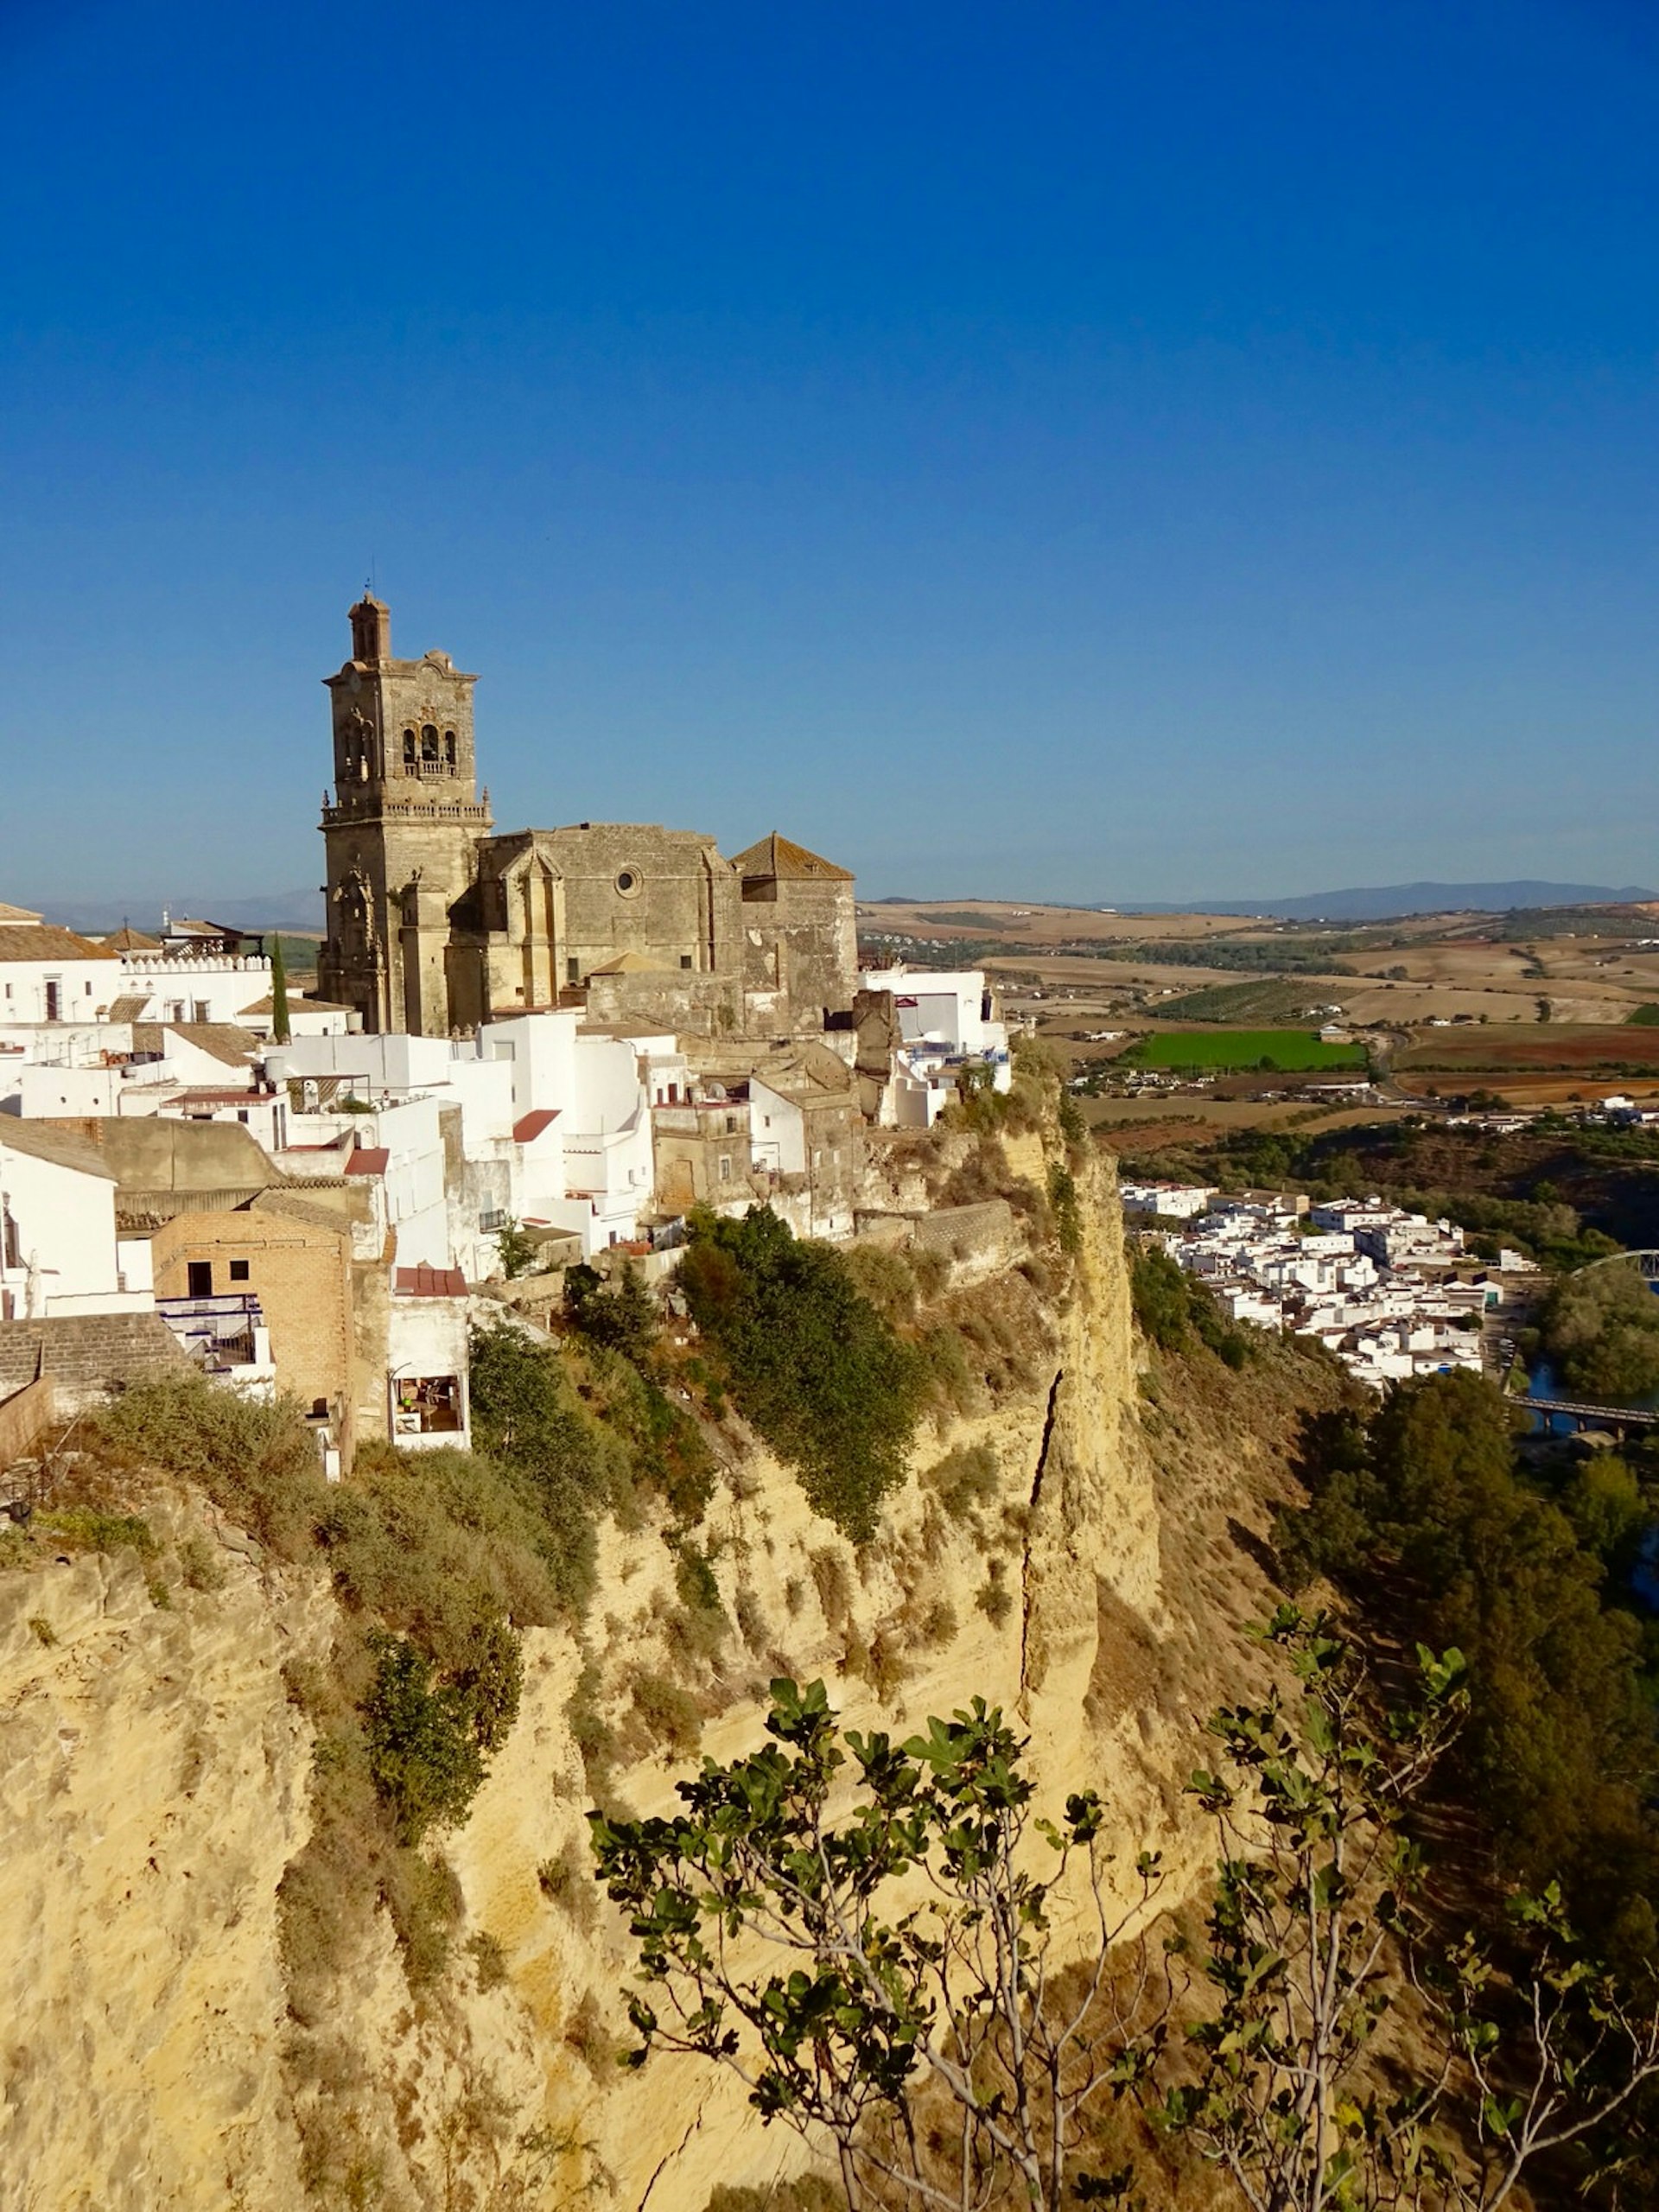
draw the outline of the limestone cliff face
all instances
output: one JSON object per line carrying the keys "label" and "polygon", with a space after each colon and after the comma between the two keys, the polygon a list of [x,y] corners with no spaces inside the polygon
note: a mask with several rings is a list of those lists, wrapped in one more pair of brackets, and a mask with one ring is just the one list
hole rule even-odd
{"label": "limestone cliff face", "polygon": [[[1165,1611],[1154,1475],[1138,1444],[1127,1276],[1110,1171],[1092,1162],[1082,1175],[1082,1240],[1064,1291],[1041,1295],[1010,1274],[1007,1302],[1027,1316],[1032,1384],[991,1414],[925,1436],[878,1541],[861,1556],[808,1510],[794,1479],[757,1447],[734,1453],[699,1535],[739,1633],[702,1658],[675,1644],[674,1559],[655,1533],[605,1532],[599,1591],[582,1635],[530,1630],[522,1713],[463,1830],[440,1840],[465,1902],[458,1965],[435,1990],[411,1998],[385,1916],[333,1989],[327,2025],[344,2058],[334,2074],[295,2059],[276,1941],[276,1886],[308,1834],[308,1734],[283,1687],[283,1660],[326,1649],[332,1599],[320,1577],[275,1574],[244,1544],[220,1590],[179,1592],[158,1611],[137,1566],[96,1559],[0,1580],[0,1948],[9,1999],[0,2172],[27,2176],[34,2212],[225,2207],[284,2212],[331,2202],[414,2208],[585,2202],[697,2212],[717,2182],[765,2182],[797,2155],[792,2138],[764,2132],[728,2084],[675,2061],[624,2075],[609,2063],[630,1961],[620,1929],[576,1867],[591,1791],[573,1727],[573,1701],[614,1739],[614,1794],[639,1810],[666,1809],[687,1759],[640,1748],[639,1682],[664,1680],[696,1693],[708,1718],[700,1746],[718,1758],[753,1747],[771,1675],[824,1675],[849,1720],[901,1729],[980,1692],[1018,1713],[1046,1796],[1094,1784],[1119,1808],[1126,1851],[1163,1843],[1178,1873],[1198,1860],[1169,1783],[1188,1746],[1158,1714],[1150,1684]],[[976,1446],[994,1456],[995,1489],[968,1513],[944,1511],[930,1470]],[[483,1934],[505,1974],[476,1971],[463,1939]]]}
{"label": "limestone cliff face", "polygon": [[0,2053],[0,2199],[20,2207],[104,2212],[289,2201],[270,2183],[296,2171],[297,2145],[280,2056],[286,1993],[276,1944],[276,1884],[308,1833],[309,1737],[283,1692],[283,1660],[316,1641],[329,1602],[324,1588],[288,1585],[232,1552],[225,1586],[158,1609],[131,1553],[0,1577],[0,1957],[3,1958],[5,2030]]}

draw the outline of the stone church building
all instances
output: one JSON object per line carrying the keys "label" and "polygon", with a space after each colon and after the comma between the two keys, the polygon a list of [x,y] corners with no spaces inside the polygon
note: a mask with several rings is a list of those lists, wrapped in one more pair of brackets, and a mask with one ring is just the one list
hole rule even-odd
{"label": "stone church building", "polygon": [[857,979],[853,876],[775,832],[732,859],[701,834],[648,825],[588,823],[495,835],[487,791],[477,788],[472,692],[476,680],[435,650],[414,661],[392,657],[389,608],[368,595],[351,609],[352,658],[326,682],[332,701],[335,786],[321,813],[327,854],[327,938],[319,957],[319,995],[359,1010],[365,1029],[442,1035],[525,1011],[583,1004],[594,1023],[761,1040],[810,1034],[851,1007]]}

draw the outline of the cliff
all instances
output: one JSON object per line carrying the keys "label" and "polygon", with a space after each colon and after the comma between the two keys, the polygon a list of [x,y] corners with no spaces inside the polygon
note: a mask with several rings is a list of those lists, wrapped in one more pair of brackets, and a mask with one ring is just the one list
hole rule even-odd
{"label": "cliff", "polygon": [[[793,2138],[761,2130],[732,2086],[677,2061],[623,2075],[613,2064],[629,1960],[622,1931],[586,1876],[584,1815],[596,1783],[639,1810],[667,1809],[690,1755],[687,1707],[702,1717],[700,1749],[721,1757],[753,1745],[770,1675],[824,1676],[849,1721],[900,1729],[981,1692],[1019,1714],[1046,1796],[1102,1788],[1126,1848],[1163,1847],[1179,1888],[1205,1859],[1179,1795],[1217,1622],[1255,1608],[1260,1586],[1226,1521],[1243,1496],[1227,1468],[1255,1446],[1212,1421],[1206,1442],[1154,1407],[1143,1435],[1122,1232],[1108,1165],[1081,1166],[1074,1250],[1063,1268],[1044,1268],[1014,1238],[997,1274],[976,1249],[974,1300],[1024,1379],[986,1410],[928,1428],[874,1543],[855,1554],[754,1440],[721,1435],[722,1475],[696,1535],[733,1630],[688,1649],[672,1554],[652,1529],[602,1529],[597,1592],[582,1630],[527,1630],[521,1712],[463,1827],[435,1838],[459,1895],[459,1933],[448,1969],[411,1992],[388,1913],[378,1910],[296,2019],[278,1931],[277,1885],[310,1834],[313,1732],[289,1688],[329,1651],[335,1599],[320,1571],[281,1566],[180,1485],[146,1503],[152,1526],[193,1571],[159,1580],[130,1551],[0,1570],[0,1939],[8,1996],[0,2171],[27,2177],[31,2212],[296,2211],[318,2203],[418,2208],[582,2202],[696,2212],[717,2183],[765,2182],[799,2157]],[[1177,1590],[1166,1574],[1171,1498],[1184,1516]],[[1014,1173],[1039,1179],[1043,1148],[1034,1136],[1014,1146]]]}

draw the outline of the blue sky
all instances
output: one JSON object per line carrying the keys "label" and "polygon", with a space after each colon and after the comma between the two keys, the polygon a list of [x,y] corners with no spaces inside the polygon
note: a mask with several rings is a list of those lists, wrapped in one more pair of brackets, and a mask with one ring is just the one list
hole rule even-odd
{"label": "blue sky", "polygon": [[9,149],[0,183],[0,898],[228,896],[320,882],[316,807],[329,768],[322,676],[346,656],[345,612],[372,565],[404,653],[439,645],[479,671],[480,750],[500,825],[622,817],[704,828],[731,851],[774,825],[850,864],[866,891],[1103,899],[1228,897],[1437,876],[1656,880],[1659,548],[1656,543],[1659,18],[1611,0],[1093,5],[732,4],[225,8],[189,0],[0,0]]}

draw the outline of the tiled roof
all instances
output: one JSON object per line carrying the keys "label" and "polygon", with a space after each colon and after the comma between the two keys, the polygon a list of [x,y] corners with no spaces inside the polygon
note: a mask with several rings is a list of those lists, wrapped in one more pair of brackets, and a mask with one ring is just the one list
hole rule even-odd
{"label": "tiled roof", "polygon": [[535,1109],[521,1117],[512,1127],[512,1136],[515,1141],[527,1144],[541,1135],[558,1116],[560,1109]]}
{"label": "tiled roof", "polygon": [[852,873],[774,831],[737,855],[734,864],[746,879],[823,880],[853,881]]}
{"label": "tiled roof", "polygon": [[138,1022],[149,1001],[149,993],[127,996],[119,996],[111,1001],[106,1019],[112,1022]]}
{"label": "tiled roof", "polygon": [[162,949],[160,939],[133,929],[124,925],[121,930],[105,935],[101,942],[118,951],[144,950],[158,950]]}
{"label": "tiled roof", "polygon": [[97,1147],[82,1135],[46,1122],[9,1115],[0,1117],[0,1148],[112,1182],[119,1180],[115,1170],[108,1165]]}
{"label": "tiled roof", "polygon": [[345,1163],[344,1173],[348,1175],[379,1175],[385,1173],[389,1163],[390,1153],[388,1147],[358,1147],[352,1152]]}
{"label": "tiled roof", "polygon": [[456,1268],[442,1268],[423,1265],[410,1268],[398,1268],[394,1270],[394,1288],[397,1294],[436,1297],[462,1297],[466,1295],[466,1283],[462,1271]]}
{"label": "tiled roof", "polygon": [[36,912],[0,901],[0,923],[39,924],[43,918]]}
{"label": "tiled roof", "polygon": [[0,910],[0,961],[86,960],[91,959],[118,961],[118,954],[106,945],[98,944],[66,928],[41,923],[5,925],[3,912]]}
{"label": "tiled roof", "polygon": [[629,948],[588,971],[593,976],[659,971],[663,964],[635,949]]}
{"label": "tiled roof", "polygon": [[166,1052],[166,1034],[169,1031],[226,1065],[245,1069],[264,1048],[262,1040],[249,1032],[228,1023],[167,1022],[134,1024],[134,1050]]}

